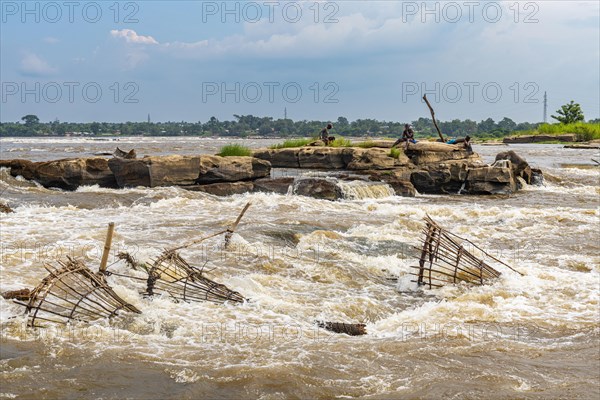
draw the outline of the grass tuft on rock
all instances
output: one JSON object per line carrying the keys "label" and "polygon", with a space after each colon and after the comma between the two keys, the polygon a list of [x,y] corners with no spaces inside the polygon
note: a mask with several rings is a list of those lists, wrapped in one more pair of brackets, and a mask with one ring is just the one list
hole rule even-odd
{"label": "grass tuft on rock", "polygon": [[388,156],[397,159],[399,159],[401,152],[401,150],[397,148],[391,148],[389,153]]}
{"label": "grass tuft on rock", "polygon": [[252,156],[253,153],[251,149],[247,147],[240,144],[229,144],[222,147],[217,155],[222,157],[235,156]]}
{"label": "grass tuft on rock", "polygon": [[276,144],[269,147],[272,149],[278,149],[289,148],[302,147],[314,141],[316,139],[312,138],[300,138],[298,139],[288,139],[283,142],[284,143]]}
{"label": "grass tuft on rock", "polygon": [[342,137],[337,137],[333,142],[329,143],[329,146],[332,147],[351,147],[353,146],[351,141]]}
{"label": "grass tuft on rock", "polygon": [[352,145],[353,147],[368,148],[372,148],[377,146],[377,143],[373,141],[362,141],[364,142],[359,142],[355,143]]}

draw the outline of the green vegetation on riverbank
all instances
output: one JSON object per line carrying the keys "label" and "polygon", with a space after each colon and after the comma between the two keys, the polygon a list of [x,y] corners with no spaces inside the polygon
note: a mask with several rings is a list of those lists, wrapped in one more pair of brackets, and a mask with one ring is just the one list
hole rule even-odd
{"label": "green vegetation on riverbank", "polygon": [[592,123],[576,122],[578,123],[566,124],[542,124],[535,129],[531,130],[523,131],[514,134],[513,136],[538,135],[540,134],[551,135],[576,134],[578,141],[588,141],[598,139],[600,139],[600,123]]}
{"label": "green vegetation on riverbank", "polygon": [[[284,141],[283,147],[296,147],[314,139],[295,139],[316,137],[324,126],[329,122],[333,122],[333,128],[330,134],[336,137],[364,137],[367,141],[371,138],[395,138],[400,137],[405,123],[411,123],[415,132],[415,137],[419,139],[438,136],[431,118],[422,118],[412,121],[381,121],[373,119],[358,119],[350,122],[345,116],[329,121],[294,121],[290,119],[274,119],[270,117],[258,117],[250,115],[234,115],[235,119],[231,121],[220,121],[213,116],[206,122],[127,122],[123,123],[101,122],[80,123],[62,122],[58,120],[42,123],[36,115],[27,115],[17,122],[0,122],[0,137],[25,136],[79,136],[88,137],[111,136],[179,136],[220,137],[277,137],[293,139],[288,144]],[[477,140],[488,139],[500,139],[507,136],[530,134],[546,128],[537,123],[522,122],[518,123],[506,117],[497,122],[490,118],[477,122],[469,119],[463,120],[439,121],[438,124],[445,137],[462,137],[469,135]],[[575,126],[576,132],[586,138],[597,137],[599,119],[582,123],[559,125],[548,125],[565,127]],[[340,140],[339,145],[344,145]]]}

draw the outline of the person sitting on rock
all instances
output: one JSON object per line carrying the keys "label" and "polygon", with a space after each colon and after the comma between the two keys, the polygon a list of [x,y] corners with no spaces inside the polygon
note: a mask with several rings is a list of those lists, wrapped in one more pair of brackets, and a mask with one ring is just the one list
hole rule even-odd
{"label": "person sitting on rock", "polygon": [[326,127],[322,129],[320,134],[320,138],[324,143],[326,146],[331,142],[335,139],[331,137],[329,135],[329,130],[333,128],[333,125],[330,123],[328,123]]}
{"label": "person sitting on rock", "polygon": [[393,145],[392,147],[395,147],[401,143],[406,142],[405,149],[409,149],[408,148],[409,143],[417,143],[417,142],[414,138],[414,132],[412,128],[409,124],[405,124],[405,128],[403,132],[402,137],[397,140]]}

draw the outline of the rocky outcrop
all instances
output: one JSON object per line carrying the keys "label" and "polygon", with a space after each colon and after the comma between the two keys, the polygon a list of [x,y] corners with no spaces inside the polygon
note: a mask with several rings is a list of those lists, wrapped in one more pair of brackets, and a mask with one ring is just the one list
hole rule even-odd
{"label": "rocky outcrop", "polygon": [[407,166],[411,163],[409,159],[404,152],[400,151],[397,158],[390,156],[390,150],[378,148],[370,148],[366,149],[360,148],[353,148],[351,155],[352,157],[346,166],[348,170],[371,170],[373,169],[384,170]]}
{"label": "rocky outcrop", "polygon": [[503,143],[509,144],[528,143],[536,143],[553,141],[568,142],[577,142],[577,135],[573,133],[566,133],[568,134],[556,135],[546,135],[542,134],[538,135],[529,135],[519,136],[507,137],[503,139]]}
{"label": "rocky outcrop", "polygon": [[117,184],[119,188],[130,187],[135,187],[139,186],[150,187],[152,186],[152,182],[150,173],[149,160],[133,160],[118,158],[114,158],[107,161],[110,169],[114,175]]}
{"label": "rocky outcrop", "polygon": [[266,161],[248,157],[188,156],[171,155],[170,156],[145,157],[141,159],[129,159],[117,157],[111,159],[101,158],[88,158],[66,159],[43,162],[33,162],[26,160],[7,160],[0,162],[1,166],[10,167],[12,176],[22,176],[26,179],[36,181],[45,187],[53,187],[68,190],[75,190],[78,186],[95,185],[108,188],[173,186],[245,181],[268,177],[270,173],[270,164]]}
{"label": "rocky outcrop", "polygon": [[466,190],[468,194],[484,194],[488,195],[501,194],[511,194],[517,190],[517,182],[513,173],[511,166],[506,167],[500,167],[488,166],[473,168],[468,171]]}
{"label": "rocky outcrop", "polygon": [[460,190],[467,177],[467,171],[471,168],[478,167],[484,164],[477,161],[472,163],[469,158],[465,160],[450,160],[442,163],[428,164],[422,165],[411,173],[410,180],[419,193],[432,194],[455,194]]}
{"label": "rocky outcrop", "polygon": [[[386,197],[390,195],[415,196],[417,192],[427,194],[489,194],[512,193],[527,184],[543,182],[541,171],[532,169],[527,162],[513,151],[499,153],[493,166],[485,166],[479,156],[461,146],[435,142],[420,142],[408,146],[406,151],[402,145],[397,151],[377,147],[363,148],[338,148],[321,146],[279,149],[263,149],[254,152],[255,157],[224,157],[207,155],[189,156],[152,156],[139,159],[118,157],[108,160],[104,158],[71,159],[37,163],[24,160],[0,160],[0,167],[10,167],[12,176],[21,175],[27,179],[35,179],[45,186],[72,190],[81,185],[99,184],[104,187],[136,187],[179,186],[220,196],[251,192],[261,192],[287,194],[291,190],[295,194],[331,200],[343,198],[354,199]],[[296,179],[285,175],[295,172],[288,170],[321,170],[316,178],[312,172],[307,178],[302,171]],[[283,177],[271,178],[271,165],[282,169]]]}
{"label": "rocky outcrop", "polygon": [[298,152],[298,162],[300,168],[309,169],[344,169],[351,158],[352,150],[348,148],[318,147],[302,147]]}
{"label": "rocky outcrop", "polygon": [[299,152],[301,148],[286,148],[282,149],[260,149],[253,152],[253,157],[270,162],[271,166],[274,168],[300,168],[299,159]]}
{"label": "rocky outcrop", "polygon": [[12,160],[2,160],[0,163],[0,167],[6,167],[10,168],[10,172],[13,177],[21,176],[25,179],[30,180],[34,180],[34,173],[37,163],[28,160],[18,159]]}
{"label": "rocky outcrop", "polygon": [[382,148],[349,148],[339,147],[337,148],[320,146],[322,147],[309,147],[278,149],[268,149],[256,150],[253,155],[256,158],[269,161],[274,168],[292,168],[337,170],[341,169],[356,170],[383,169],[391,169],[410,164],[408,157],[401,151],[399,157],[395,158],[390,156],[390,151]]}
{"label": "rocky outcrop", "polygon": [[268,149],[256,150],[253,155],[257,158],[269,161],[274,168],[330,169],[345,169],[354,171],[380,169],[385,170],[414,165],[421,166],[454,160],[466,160],[469,165],[482,164],[481,158],[475,153],[466,151],[462,146],[433,142],[421,142],[414,144],[410,144],[408,150],[404,151],[403,147],[400,148],[396,158],[391,156],[390,150],[376,147],[368,148],[351,147],[347,148],[319,147],[308,147],[277,149]]}
{"label": "rocky outcrop", "polygon": [[461,145],[454,145],[436,142],[417,142],[419,143],[409,145],[406,154],[410,159],[412,163],[418,166],[424,166],[430,164],[441,163],[453,160],[465,160],[469,165],[484,164],[478,154],[468,151]]}
{"label": "rocky outcrop", "polygon": [[189,185],[244,181],[261,178],[269,175],[271,166],[268,162],[250,157],[224,157],[203,155],[201,156],[171,156],[149,157],[131,160],[119,158],[114,158],[109,161],[109,165],[115,177],[119,187],[145,186],[150,187],[178,185],[183,186]]}
{"label": "rocky outcrop", "polygon": [[128,159],[135,159],[137,158],[137,154],[135,150],[136,149],[133,149],[128,152],[121,150],[118,146],[115,151],[112,155],[115,157],[123,158]]}
{"label": "rocky outcrop", "polygon": [[514,176],[523,178],[528,185],[532,183],[533,172],[526,160],[521,157],[513,151],[511,149],[510,151],[498,153],[494,161],[507,160],[511,161],[511,166]]}
{"label": "rocky outcrop", "polygon": [[411,183],[410,178],[411,174],[410,170],[404,169],[397,169],[399,170],[386,171],[376,170],[364,171],[368,174],[370,181],[376,181],[383,182],[391,186],[397,196],[408,197],[415,197],[417,192],[415,186]]}
{"label": "rocky outcrop", "polygon": [[43,162],[33,162],[25,160],[12,160],[10,163],[11,175],[16,177],[20,175],[29,180],[35,180],[43,186],[47,188],[52,187],[68,190],[75,190],[78,186],[93,185],[98,185],[102,187],[111,188],[117,187],[115,178],[108,166],[107,158],[79,158],[77,159],[65,159]]}
{"label": "rocky outcrop", "polygon": [[266,161],[251,157],[234,157],[204,156],[200,156],[200,172],[195,183],[203,184],[208,183],[244,181],[251,180],[265,177],[269,175],[271,167],[270,163]]}

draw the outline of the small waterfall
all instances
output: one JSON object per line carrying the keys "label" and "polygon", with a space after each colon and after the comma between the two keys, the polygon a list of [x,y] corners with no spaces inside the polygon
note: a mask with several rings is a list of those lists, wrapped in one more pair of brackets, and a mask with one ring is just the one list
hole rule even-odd
{"label": "small waterfall", "polygon": [[465,190],[466,184],[468,180],[470,170],[468,168],[466,174],[466,175],[464,180],[460,188],[457,193],[459,195]]}
{"label": "small waterfall", "polygon": [[344,199],[357,200],[371,198],[382,198],[394,196],[395,192],[391,186],[382,182],[372,182],[357,180],[353,181],[338,181],[337,185],[341,190]]}
{"label": "small waterfall", "polygon": [[461,193],[465,188],[466,184],[466,179],[462,184],[460,188],[457,193],[459,196]]}

